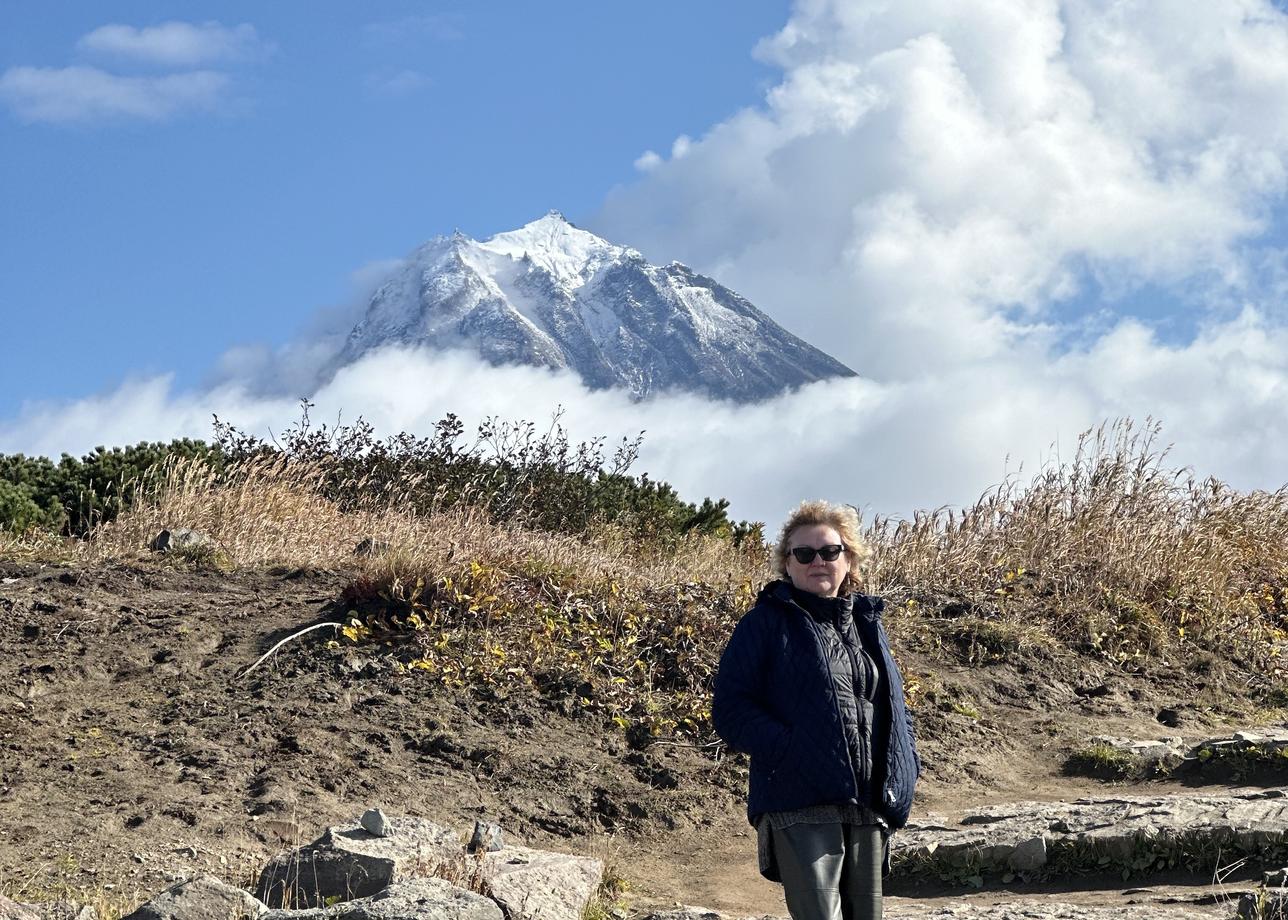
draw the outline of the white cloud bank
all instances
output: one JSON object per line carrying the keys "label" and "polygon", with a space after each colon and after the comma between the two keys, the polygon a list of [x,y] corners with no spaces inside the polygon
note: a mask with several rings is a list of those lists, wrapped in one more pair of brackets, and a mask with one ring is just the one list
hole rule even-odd
{"label": "white cloud bank", "polygon": [[270,54],[274,50],[249,23],[227,28],[216,22],[192,23],[173,21],[142,28],[112,23],[91,31],[77,42],[78,50],[124,63],[156,65],[179,72],[131,74],[80,64],[62,67],[13,66],[0,73],[0,99],[21,121],[63,124],[132,119],[162,121],[184,113],[212,110],[224,101],[234,81],[228,71],[196,66],[229,63]]}
{"label": "white cloud bank", "polygon": [[[635,404],[622,391],[589,391],[572,375],[528,367],[493,368],[471,354],[389,349],[369,354],[315,393],[315,421],[353,420],[360,413],[384,435],[403,430],[425,432],[447,412],[455,412],[471,426],[488,416],[546,422],[560,405],[575,439],[630,437],[644,429],[644,448],[637,468],[673,483],[690,501],[707,495],[729,497],[736,516],[775,522],[802,497],[825,496],[877,511],[907,514],[918,507],[970,503],[987,484],[996,483],[1022,459],[1032,463],[1046,456],[1060,421],[1136,408],[1121,392],[1142,392],[1163,417],[1185,416],[1192,429],[1163,435],[1185,435],[1177,460],[1204,468],[1234,467],[1249,482],[1266,481],[1288,468],[1288,434],[1274,382],[1288,376],[1288,336],[1248,315],[1196,349],[1170,350],[1148,343],[1148,331],[1126,325],[1101,342],[1095,351],[1071,362],[1052,362],[1035,382],[1027,368],[999,365],[986,374],[975,368],[946,369],[914,381],[835,380],[817,383],[757,405],[738,406],[675,393]],[[229,381],[201,393],[175,393],[167,376],[126,383],[113,393],[68,404],[26,407],[17,419],[0,425],[0,453],[79,453],[101,444],[125,444],[182,436],[209,438],[212,413],[258,435],[281,430],[298,416],[296,393],[265,397]],[[1250,395],[1246,413],[1231,418],[1223,392],[1233,386]],[[1154,357],[1151,367],[1121,360],[1145,349]],[[1246,427],[1245,417],[1260,414],[1265,430]],[[1257,361],[1227,362],[1230,354],[1256,355]],[[251,360],[247,379],[263,369]]]}
{"label": "white cloud bank", "polygon": [[152,76],[121,76],[92,67],[73,66],[60,68],[14,67],[0,75],[0,97],[23,121],[65,123],[112,118],[134,118],[156,121],[189,111],[210,109],[217,104],[231,81],[226,74],[207,70]]}
{"label": "white cloud bank", "polygon": [[229,27],[214,21],[199,23],[170,21],[158,25],[141,28],[122,24],[110,24],[99,27],[82,37],[77,44],[78,49],[99,54],[174,67],[188,67],[226,60],[235,60],[266,53],[271,49],[260,38],[254,26],[247,23]]}
{"label": "white cloud bank", "polygon": [[[996,478],[999,457],[1034,459],[1041,445],[1119,415],[1161,417],[1182,459],[1241,484],[1277,487],[1287,479],[1288,388],[1281,230],[1288,179],[1288,16],[1267,0],[1205,5],[1098,0],[934,0],[913,4],[833,0],[799,0],[788,24],[757,51],[784,72],[760,107],[742,110],[664,158],[649,150],[635,163],[646,175],[611,194],[590,228],[638,247],[656,261],[678,257],[733,287],[792,329],[899,396],[902,425],[921,434],[871,446],[895,466],[917,457],[900,494],[918,505],[969,501],[972,491],[944,494],[942,478],[979,487]],[[1198,331],[1178,345],[1122,306],[1141,290],[1172,301],[1164,326]],[[955,475],[924,457],[946,452],[972,473]],[[874,483],[878,502],[897,493]],[[866,424],[837,413],[839,427]]]}
{"label": "white cloud bank", "polygon": [[[677,140],[669,157],[645,153],[636,183],[613,193],[591,227],[660,261],[678,257],[742,292],[793,330],[855,367],[863,379],[820,383],[762,404],[743,408],[678,394],[635,405],[618,392],[588,392],[577,380],[529,368],[491,368],[468,356],[386,351],[345,370],[316,395],[315,419],[364,415],[383,431],[420,430],[449,410],[471,422],[489,414],[542,421],[560,403],[577,438],[648,431],[639,469],[672,481],[686,497],[727,496],[736,515],[774,521],[800,497],[824,496],[891,513],[969,501],[1023,462],[1029,470],[1083,429],[1119,416],[1162,418],[1175,461],[1248,487],[1278,487],[1288,476],[1288,331],[1283,301],[1285,271],[1271,235],[1288,185],[1288,19],[1267,1],[1214,4],[931,0],[916,4],[799,0],[788,25],[759,49],[784,72],[761,107],[741,111],[698,138]],[[293,384],[326,353],[321,336],[276,355],[247,349],[229,357],[213,390],[174,395],[165,379],[132,383],[116,393],[67,406],[33,407],[0,428],[0,451],[57,452],[180,434],[206,436],[211,411],[259,433],[295,418]],[[1177,342],[1115,305],[1144,286],[1173,295],[1194,337]]]}

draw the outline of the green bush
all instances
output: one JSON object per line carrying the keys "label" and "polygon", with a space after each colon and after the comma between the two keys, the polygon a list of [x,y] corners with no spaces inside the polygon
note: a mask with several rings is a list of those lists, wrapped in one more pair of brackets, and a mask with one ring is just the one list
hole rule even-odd
{"label": "green bush", "polygon": [[64,454],[57,463],[45,457],[27,457],[21,454],[0,455],[0,528],[18,533],[29,529],[56,530],[73,536],[85,536],[96,524],[112,520],[129,505],[136,490],[160,469],[163,463],[183,457],[201,456],[218,466],[217,451],[200,440],[178,439],[167,443],[142,443],[129,447],[108,449],[101,446],[80,458]]}
{"label": "green bush", "polygon": [[483,421],[468,442],[461,419],[448,413],[425,438],[404,432],[381,440],[362,418],[350,425],[313,426],[306,401],[300,419],[270,443],[215,418],[215,442],[185,439],[106,449],[102,446],[79,458],[64,454],[58,463],[44,457],[0,454],[0,528],[18,533],[34,528],[80,537],[128,509],[138,491],[155,483],[168,464],[197,456],[221,475],[238,462],[267,456],[319,469],[322,495],[348,511],[382,504],[425,513],[461,506],[479,507],[499,522],[511,521],[550,532],[581,534],[600,523],[618,524],[638,539],[668,548],[690,532],[728,537],[738,544],[763,538],[761,524],[729,521],[727,500],[706,498],[699,505],[682,500],[670,484],[627,472],[637,459],[641,438],[624,439],[610,451],[602,438],[572,443],[557,414],[545,432],[530,422]]}

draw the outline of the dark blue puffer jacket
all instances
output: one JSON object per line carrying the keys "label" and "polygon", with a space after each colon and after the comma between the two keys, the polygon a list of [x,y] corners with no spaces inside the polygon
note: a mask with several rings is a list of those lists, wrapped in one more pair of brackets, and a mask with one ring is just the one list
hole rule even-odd
{"label": "dark blue puffer jacket", "polygon": [[874,749],[886,751],[884,768],[873,772],[881,788],[859,788],[844,730],[836,690],[818,629],[825,628],[793,601],[789,582],[775,581],[764,587],[752,609],[739,621],[722,656],[714,687],[712,715],[715,730],[731,748],[751,755],[747,817],[754,825],[762,814],[826,804],[860,803],[874,808],[896,829],[906,825],[920,768],[909,715],[904,704],[902,681],[881,622],[882,599],[855,594],[853,616],[864,647],[873,657],[881,673],[878,702],[889,716],[873,723],[888,727],[888,739],[874,739]]}

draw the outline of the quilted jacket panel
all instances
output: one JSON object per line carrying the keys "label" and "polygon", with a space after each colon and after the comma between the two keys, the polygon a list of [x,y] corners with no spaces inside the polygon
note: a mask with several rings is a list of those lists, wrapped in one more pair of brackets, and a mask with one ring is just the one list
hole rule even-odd
{"label": "quilted jacket panel", "polygon": [[879,723],[888,726],[889,736],[883,747],[887,753],[881,789],[860,788],[851,761],[836,693],[819,631],[822,627],[792,600],[789,583],[778,581],[765,586],[752,609],[739,621],[723,654],[715,682],[712,714],[714,727],[730,747],[751,755],[747,817],[753,824],[767,811],[788,811],[819,804],[870,803],[895,829],[906,824],[920,767],[909,716],[904,705],[902,682],[880,619],[882,601],[862,595],[855,595],[854,618],[865,648],[874,653],[880,672],[881,703],[890,716]]}

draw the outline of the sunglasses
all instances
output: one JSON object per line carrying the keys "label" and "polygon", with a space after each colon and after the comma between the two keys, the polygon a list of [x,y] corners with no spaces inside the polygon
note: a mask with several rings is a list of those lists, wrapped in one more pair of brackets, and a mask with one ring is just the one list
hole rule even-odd
{"label": "sunglasses", "polygon": [[839,544],[831,544],[816,549],[809,546],[795,547],[790,552],[800,564],[811,564],[817,554],[826,562],[836,561],[845,548]]}

